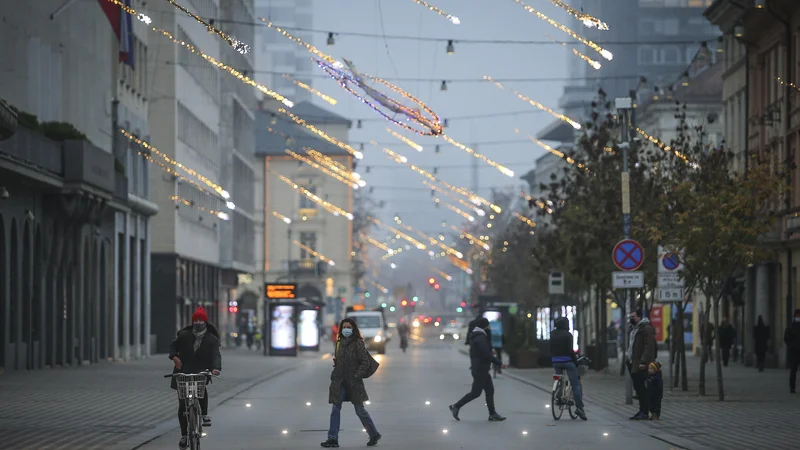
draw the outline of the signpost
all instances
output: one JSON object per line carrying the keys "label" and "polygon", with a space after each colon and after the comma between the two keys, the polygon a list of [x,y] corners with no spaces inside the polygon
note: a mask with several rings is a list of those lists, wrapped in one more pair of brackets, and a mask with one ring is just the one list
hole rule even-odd
{"label": "signpost", "polygon": [[644,251],[642,247],[637,241],[630,239],[625,239],[617,243],[612,252],[612,258],[615,265],[623,271],[634,271],[641,267],[644,260]]}
{"label": "signpost", "polygon": [[548,286],[550,295],[565,295],[565,290],[564,281],[562,272],[551,272],[549,275],[549,280]]}
{"label": "signpost", "polygon": [[659,255],[658,260],[658,300],[664,302],[679,302],[683,301],[685,292],[684,291],[685,283],[680,274],[683,269],[683,265],[681,261],[683,258],[683,253],[677,254],[673,253],[659,245],[658,251]]}
{"label": "signpost", "polygon": [[612,287],[616,289],[621,289],[644,288],[644,279],[643,272],[639,271],[625,271],[621,272],[612,272]]}

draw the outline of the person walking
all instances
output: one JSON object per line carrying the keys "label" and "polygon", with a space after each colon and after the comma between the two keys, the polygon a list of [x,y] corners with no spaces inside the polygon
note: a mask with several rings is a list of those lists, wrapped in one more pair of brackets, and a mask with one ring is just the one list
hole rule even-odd
{"label": "person walking", "polygon": [[502,368],[506,367],[497,357],[493,355],[488,334],[489,324],[488,319],[481,317],[476,320],[474,329],[470,332],[470,355],[471,365],[470,369],[473,377],[472,389],[457,402],[449,406],[450,411],[454,418],[459,421],[459,412],[462,407],[471,401],[479,397],[482,391],[485,392],[486,402],[489,414],[488,421],[502,421],[507,419],[496,412],[494,401],[494,389],[489,370],[492,363],[498,365]]}
{"label": "person walking", "polygon": [[[192,316],[192,324],[185,327],[178,332],[174,341],[170,344],[169,359],[173,361],[174,367],[173,373],[197,373],[210,369],[214,375],[219,375],[222,367],[222,360],[220,350],[220,336],[216,327],[208,322],[208,317],[204,308],[198,307]],[[181,438],[179,442],[179,448],[184,449],[188,447],[187,437],[188,429],[188,424],[185,412],[185,404],[182,400],[179,404],[178,416],[181,432]],[[206,389],[204,396],[199,399],[203,421],[203,427],[211,427],[211,418],[208,414],[209,393]],[[172,377],[171,388],[177,390],[177,379]],[[205,384],[211,382],[209,376]]]}
{"label": "person walking", "polygon": [[765,358],[768,346],[769,337],[770,333],[769,326],[765,325],[763,318],[760,314],[757,319],[757,325],[753,328],[754,348],[757,360],[757,367],[760,373],[764,371],[765,363]]}
{"label": "person walking", "polygon": [[641,308],[632,311],[629,317],[631,328],[629,341],[630,347],[627,354],[628,362],[628,368],[639,403],[639,411],[630,420],[649,420],[648,394],[646,385],[649,364],[654,361],[656,352],[655,331],[647,318],[643,317]]}
{"label": "person walking", "polygon": [[556,374],[562,375],[565,370],[568,376],[573,393],[576,409],[576,413],[583,421],[587,420],[582,399],[582,391],[578,373],[577,358],[573,348],[574,342],[574,338],[572,334],[569,330],[569,320],[563,316],[555,320],[555,329],[551,331],[550,338],[550,347],[551,359]]}
{"label": "person walking", "polygon": [[796,309],[794,315],[792,324],[785,330],[784,337],[784,341],[788,348],[789,352],[789,357],[788,361],[790,370],[790,377],[789,381],[790,387],[790,393],[796,393],[796,381],[798,369],[800,366],[800,309]]}
{"label": "person walking", "polygon": [[728,365],[731,353],[731,348],[734,344],[736,336],[736,330],[730,323],[727,318],[724,318],[718,330],[718,337],[721,350],[723,364],[726,368]]}
{"label": "person walking", "polygon": [[364,406],[369,399],[364,384],[363,377],[369,371],[370,361],[370,356],[356,322],[351,318],[345,318],[340,323],[334,362],[334,368],[331,374],[331,382],[329,390],[329,402],[332,406],[327,441],[320,443],[323,448],[339,448],[338,437],[341,418],[341,410],[343,402],[351,402],[359,419],[369,435],[367,446],[375,446],[382,437]]}

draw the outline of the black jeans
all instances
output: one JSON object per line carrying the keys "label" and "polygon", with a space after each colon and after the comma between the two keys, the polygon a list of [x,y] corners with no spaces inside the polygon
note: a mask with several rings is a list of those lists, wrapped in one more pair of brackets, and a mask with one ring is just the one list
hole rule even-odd
{"label": "black jeans", "polygon": [[459,400],[454,406],[458,408],[461,408],[471,401],[480,397],[482,391],[485,392],[486,402],[490,416],[496,413],[494,402],[494,389],[492,379],[488,371],[481,368],[478,369],[472,369],[473,382],[471,391]]}
{"label": "black jeans", "polygon": [[640,370],[634,373],[631,373],[631,377],[633,381],[633,387],[638,398],[639,406],[639,412],[645,414],[649,414],[648,395],[648,391],[646,383],[648,375],[647,370]]}
{"label": "black jeans", "polygon": [[[188,422],[187,418],[185,414],[185,410],[186,400],[179,400],[179,406],[178,415],[181,432],[181,436],[186,436],[188,432]],[[208,415],[208,400],[209,394],[206,388],[205,394],[199,401],[201,408],[201,413],[203,416]]]}
{"label": "black jeans", "polygon": [[723,346],[721,349],[723,364],[723,365],[727,367],[729,362],[731,350],[731,346]]}
{"label": "black jeans", "polygon": [[789,358],[790,377],[789,381],[790,383],[790,390],[795,393],[796,390],[796,383],[798,368],[800,368],[800,353],[790,353]]}

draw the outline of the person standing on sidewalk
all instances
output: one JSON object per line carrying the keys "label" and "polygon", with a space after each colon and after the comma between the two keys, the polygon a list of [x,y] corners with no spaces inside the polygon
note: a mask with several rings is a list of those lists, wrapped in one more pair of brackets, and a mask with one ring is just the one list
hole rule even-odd
{"label": "person standing on sidewalk", "polygon": [[641,308],[631,312],[629,319],[632,327],[629,340],[630,344],[627,355],[628,361],[628,368],[639,403],[639,411],[630,420],[649,420],[648,394],[646,385],[649,364],[654,361],[656,352],[655,331],[647,318],[643,317]]}
{"label": "person standing on sidewalk", "polygon": [[[210,369],[214,375],[219,375],[222,367],[222,360],[220,350],[220,336],[216,327],[208,322],[208,317],[204,308],[198,307],[192,316],[192,324],[181,329],[170,346],[169,357],[174,363],[173,373],[196,373]],[[188,447],[187,439],[188,425],[185,413],[185,403],[181,401],[179,405],[178,416],[182,436],[179,443],[179,448],[184,449]],[[208,413],[209,394],[206,389],[204,396],[199,399],[203,421],[203,427],[211,427],[211,419]],[[177,379],[172,377],[171,388],[177,390]],[[209,376],[205,384],[211,382]]]}
{"label": "person standing on sidewalk", "polygon": [[800,366],[800,309],[796,309],[794,313],[793,322],[785,331],[784,336],[784,341],[789,349],[790,385],[790,393],[796,393],[796,381],[798,369]]}
{"label": "person standing on sidewalk", "polygon": [[497,357],[493,355],[488,335],[489,323],[488,319],[481,317],[475,321],[475,327],[470,334],[470,349],[471,371],[473,379],[472,389],[456,403],[449,406],[450,411],[455,419],[459,420],[459,412],[462,407],[471,401],[479,397],[482,391],[485,392],[486,402],[489,413],[488,421],[502,421],[506,419],[495,411],[494,396],[494,389],[492,380],[489,370],[492,363],[498,365],[502,368],[506,367]]}
{"label": "person standing on sidewalk", "polygon": [[722,355],[723,364],[726,368],[729,362],[731,351],[731,347],[733,346],[736,336],[736,330],[730,323],[727,318],[724,318],[718,330],[718,337]]}
{"label": "person standing on sidewalk", "polygon": [[757,367],[760,373],[764,371],[765,363],[765,358],[768,346],[770,331],[769,326],[765,325],[763,318],[760,314],[757,319],[757,325],[753,328],[754,348],[757,360]]}
{"label": "person standing on sidewalk", "polygon": [[573,348],[574,342],[574,338],[572,334],[569,330],[569,320],[563,316],[555,320],[555,328],[550,335],[550,345],[551,359],[556,374],[561,375],[566,371],[572,389],[576,407],[576,413],[583,421],[587,420],[582,399],[582,392],[579,378],[576,353]]}
{"label": "person standing on sidewalk", "polygon": [[355,320],[351,318],[345,318],[340,323],[334,362],[334,368],[331,374],[331,382],[329,390],[329,402],[332,406],[330,417],[330,423],[327,440],[320,445],[326,448],[339,448],[338,437],[340,427],[342,403],[351,402],[359,419],[369,435],[367,446],[375,446],[382,437],[364,406],[369,399],[364,384],[363,377],[369,371],[370,361],[370,356]]}
{"label": "person standing on sidewalk", "polygon": [[647,381],[648,399],[648,405],[650,413],[650,420],[660,420],[662,397],[663,399],[663,377],[661,369],[662,367],[661,363],[657,362],[651,362],[648,367],[648,377]]}

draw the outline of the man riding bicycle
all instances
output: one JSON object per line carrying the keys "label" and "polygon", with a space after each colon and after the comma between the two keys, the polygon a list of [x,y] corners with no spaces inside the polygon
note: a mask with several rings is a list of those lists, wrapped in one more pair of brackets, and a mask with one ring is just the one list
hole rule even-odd
{"label": "man riding bicycle", "polygon": [[[209,323],[207,314],[203,307],[198,307],[192,317],[192,324],[181,329],[170,346],[169,358],[175,363],[173,373],[186,373],[190,374],[197,373],[210,369],[215,376],[220,374],[222,361],[220,351],[220,336],[216,327]],[[188,448],[187,436],[188,425],[185,413],[185,403],[180,401],[178,415],[182,436],[178,446],[182,449]],[[206,389],[205,395],[199,399],[204,427],[211,427],[211,419],[208,413],[208,393]],[[177,383],[174,377],[171,382],[171,389],[177,389]],[[206,384],[211,381],[209,376]]]}
{"label": "man riding bicycle", "polygon": [[576,414],[583,420],[587,420],[582,399],[581,385],[579,380],[576,355],[573,349],[574,341],[573,336],[569,330],[569,320],[563,316],[555,320],[555,329],[551,331],[550,340],[550,344],[551,358],[556,374],[561,375],[566,370],[573,392],[573,396],[576,407]]}

